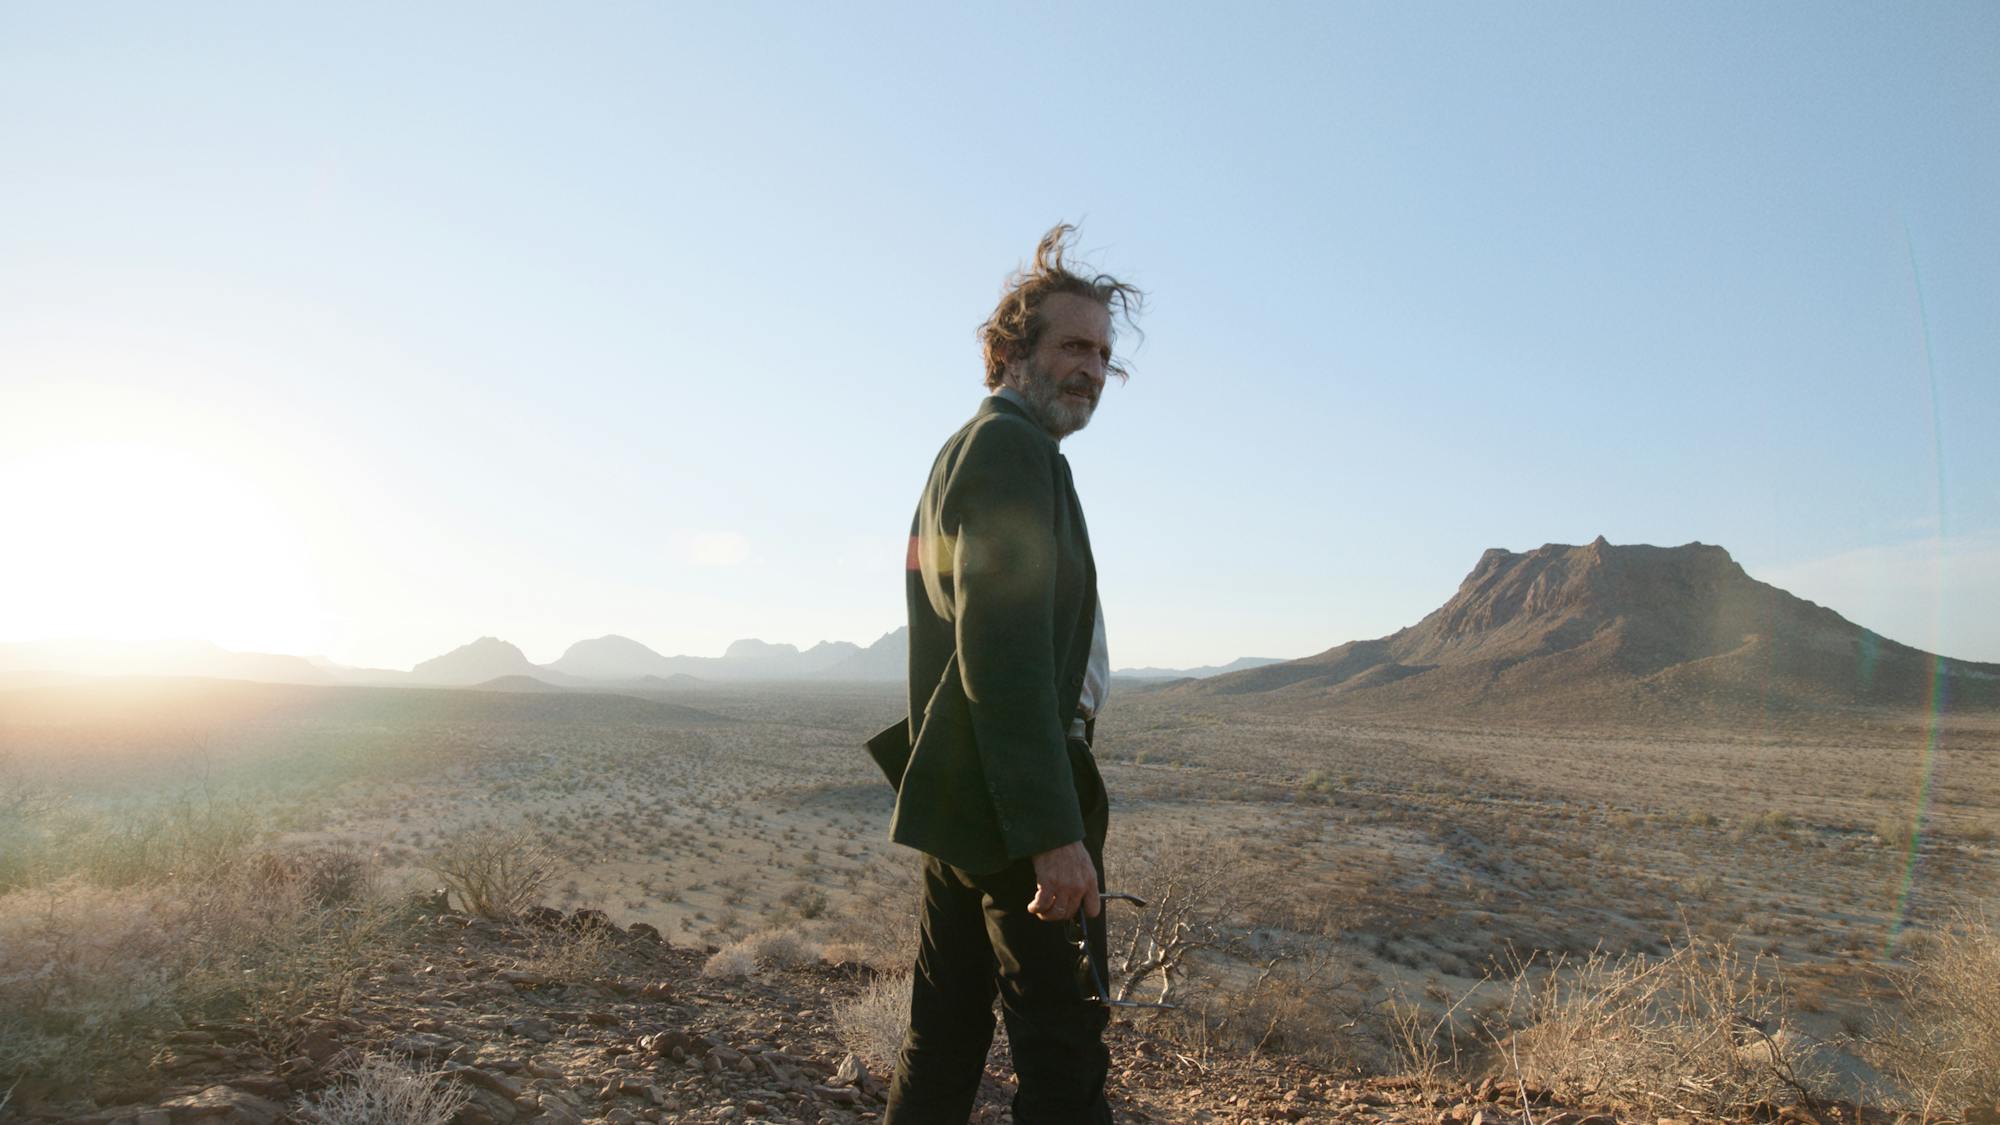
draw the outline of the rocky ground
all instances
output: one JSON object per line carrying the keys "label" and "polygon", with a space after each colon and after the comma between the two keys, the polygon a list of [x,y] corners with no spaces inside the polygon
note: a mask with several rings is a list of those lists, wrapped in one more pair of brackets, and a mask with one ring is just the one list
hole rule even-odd
{"label": "rocky ground", "polygon": [[[273,1034],[268,1026],[211,1022],[181,1031],[154,1057],[148,1084],[87,1092],[15,1090],[0,1117],[72,1125],[266,1125],[296,1118],[303,1103],[339,1081],[360,1057],[396,1055],[441,1069],[470,1093],[457,1125],[634,1125],[638,1122],[848,1123],[880,1119],[885,1084],[842,1046],[835,1029],[833,1005],[860,992],[872,975],[865,967],[822,964],[765,969],[746,979],[714,980],[700,975],[709,951],[672,946],[649,926],[616,927],[600,913],[541,911],[532,920],[505,924],[448,913],[418,916],[399,952],[357,983],[341,1012],[313,1011]],[[1140,1122],[1354,1121],[1419,1125],[1610,1125],[1628,1121],[1676,1125],[1608,1105],[1558,1104],[1551,1092],[1491,1078],[1475,1086],[1427,1084],[1413,1078],[1357,1078],[1274,1058],[1200,1058],[1129,1023],[1116,1020],[1111,1031],[1113,1108],[1118,1120]],[[549,935],[596,931],[588,977],[548,966]],[[974,1121],[1007,1122],[1011,1080],[989,1072]],[[1769,1108],[1762,1120],[1859,1123],[1853,1108]]]}

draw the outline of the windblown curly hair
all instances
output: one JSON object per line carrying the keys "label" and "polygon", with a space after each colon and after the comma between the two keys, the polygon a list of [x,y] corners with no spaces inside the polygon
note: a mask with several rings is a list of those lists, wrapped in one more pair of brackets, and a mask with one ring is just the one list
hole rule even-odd
{"label": "windblown curly hair", "polygon": [[[1001,386],[1006,363],[1033,351],[1045,326],[1039,311],[1044,299],[1053,294],[1068,293],[1096,300],[1137,331],[1135,317],[1143,311],[1144,293],[1133,285],[1104,274],[1077,273],[1068,268],[1064,258],[1077,228],[1064,222],[1049,230],[1039,241],[1032,265],[1022,267],[1009,278],[998,306],[978,330],[985,364],[985,383],[989,390]],[[1115,355],[1106,372],[1124,381],[1130,377],[1129,368]]]}

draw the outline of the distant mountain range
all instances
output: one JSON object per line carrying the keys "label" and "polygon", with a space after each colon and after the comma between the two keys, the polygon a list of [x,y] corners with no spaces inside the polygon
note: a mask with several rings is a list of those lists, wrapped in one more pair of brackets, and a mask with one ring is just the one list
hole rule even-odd
{"label": "distant mountain range", "polygon": [[[487,636],[416,665],[410,670],[344,667],[322,658],[231,652],[205,642],[126,643],[73,641],[0,644],[0,677],[17,684],[81,675],[195,676],[281,683],[452,686],[520,691],[562,687],[601,690],[670,690],[699,684],[779,681],[898,682],[907,674],[907,628],[898,628],[865,647],[849,642],[822,642],[807,649],[750,639],[735,641],[720,657],[666,656],[631,638],[611,635],[574,643],[555,662],[536,666],[513,643]],[[1149,668],[1114,671],[1117,678],[1168,680],[1203,676],[1272,662],[1250,657],[1227,665],[1184,670]]]}
{"label": "distant mountain range", "polygon": [[32,678],[58,679],[76,675],[132,676],[137,675],[188,676],[284,683],[329,683],[335,681],[322,665],[298,656],[232,652],[205,641],[104,642],[98,641],[44,641],[0,644],[0,671],[16,682]]}
{"label": "distant mountain range", "polygon": [[1523,554],[1495,548],[1485,553],[1452,598],[1416,624],[1385,637],[1342,644],[1311,657],[1244,670],[1166,689],[1190,695],[1258,695],[1277,705],[1355,713],[1490,714],[1584,721],[1652,715],[1664,718],[1825,714],[1843,708],[2000,708],[2000,665],[1946,659],[1884,638],[1823,607],[1752,578],[1720,547],[1695,543],[1677,547],[1613,546],[1601,538],[1582,546],[1550,544]]}
{"label": "distant mountain range", "polygon": [[1211,665],[1188,669],[1175,669],[1152,667],[1127,668],[1114,670],[1114,677],[1121,679],[1152,680],[1200,679],[1242,670],[1260,667],[1284,662],[1281,658],[1243,657],[1224,665]]}
{"label": "distant mountain range", "polygon": [[[1695,543],[1677,547],[1613,546],[1601,538],[1581,546],[1550,544],[1524,553],[1489,549],[1446,602],[1415,624],[1384,637],[1345,643],[1296,661],[1253,658],[1196,669],[1128,668],[1113,673],[1133,689],[1191,696],[1254,696],[1271,707],[1350,713],[1492,716],[1589,722],[1638,718],[1826,716],[1851,708],[2000,709],[2000,665],[1945,659],[1883,637],[1827,609],[1752,578],[1720,547]],[[807,648],[741,639],[718,657],[668,656],[616,634],[577,642],[549,665],[535,665],[513,644],[488,636],[403,670],[345,668],[322,659],[229,651],[204,643],[106,644],[63,642],[0,645],[0,684],[18,686],[92,674],[196,676],[286,683],[451,686],[514,692],[573,689],[663,693],[717,683],[794,681],[897,683],[907,672],[907,629],[896,629],[867,646],[826,641]]]}

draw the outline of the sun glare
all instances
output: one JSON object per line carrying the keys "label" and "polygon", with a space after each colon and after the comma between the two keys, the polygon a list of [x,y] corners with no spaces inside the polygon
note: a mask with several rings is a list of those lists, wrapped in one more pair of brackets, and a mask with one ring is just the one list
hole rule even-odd
{"label": "sun glare", "polygon": [[299,515],[264,487],[252,472],[191,449],[129,441],[103,441],[44,448],[0,461],[0,518],[7,530],[8,549],[0,555],[0,625],[7,639],[88,637],[121,640],[164,638],[209,639],[228,648],[288,652],[316,651],[322,638],[317,591]]}

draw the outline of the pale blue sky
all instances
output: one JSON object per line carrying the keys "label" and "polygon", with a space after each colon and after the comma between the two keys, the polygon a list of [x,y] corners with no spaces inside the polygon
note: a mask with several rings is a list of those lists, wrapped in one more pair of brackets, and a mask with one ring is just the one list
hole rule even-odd
{"label": "pale blue sky", "polygon": [[1080,221],[1090,259],[1154,294],[1130,385],[1110,388],[1093,426],[1067,443],[1098,551],[1115,664],[1180,665],[1306,653],[1407,625],[1448,597],[1483,549],[1560,542],[1722,543],[1749,569],[1896,638],[1970,659],[2000,660],[2000,17],[1991,3],[1913,5],[1266,5],[1250,13],[1144,4],[983,11],[804,5],[16,5],[0,8],[0,492],[11,544],[0,566],[0,638],[160,632],[401,667],[488,633],[546,662],[577,638],[619,631],[667,652],[716,653],[732,638],[869,640],[900,623],[903,535],[929,458],[982,394],[974,333],[1007,273],[1056,219]]}

